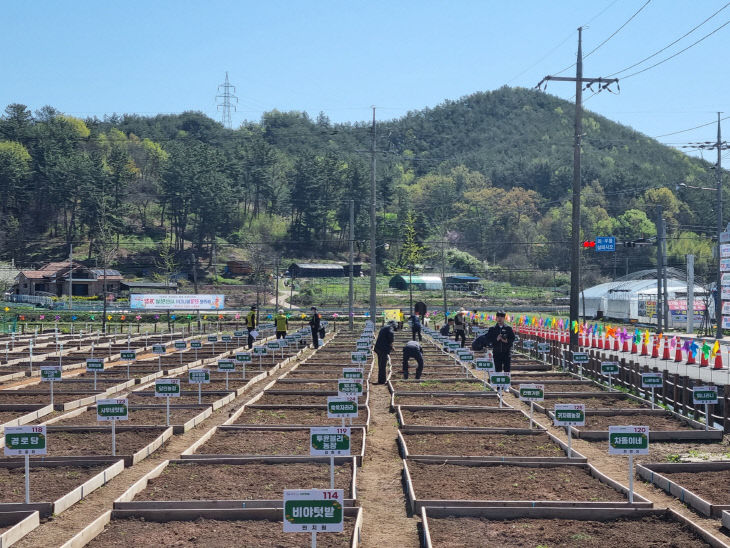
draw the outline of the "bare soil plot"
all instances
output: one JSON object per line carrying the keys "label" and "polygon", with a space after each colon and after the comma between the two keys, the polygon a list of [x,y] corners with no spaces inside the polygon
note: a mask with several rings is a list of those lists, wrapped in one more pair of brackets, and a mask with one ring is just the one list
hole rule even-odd
{"label": "bare soil plot", "polygon": [[395,405],[439,405],[462,406],[477,406],[494,407],[498,406],[498,399],[494,397],[485,397],[478,394],[473,396],[451,395],[425,394],[421,395],[395,395],[394,400]]}
{"label": "bare soil plot", "polygon": [[561,447],[552,441],[546,433],[531,435],[452,432],[440,432],[438,433],[400,433],[407,444],[409,453],[415,455],[475,456],[508,456],[531,457],[564,457],[565,453]]}
{"label": "bare soil plot", "polygon": [[[67,466],[39,467],[30,465],[30,501],[54,501],[65,495],[105,469],[109,465],[89,466]],[[0,466],[0,503],[24,503],[25,491],[25,474],[23,466],[11,468]]]}
{"label": "bare soil plot", "polygon": [[396,392],[467,392],[474,391],[479,392],[488,390],[485,386],[483,381],[476,380],[468,380],[458,380],[450,382],[441,382],[434,380],[421,381],[411,380],[406,381],[402,380],[395,380],[391,382],[393,387]]}
{"label": "bare soil plot", "polygon": [[586,414],[586,426],[575,427],[582,431],[608,430],[608,426],[623,425],[636,425],[649,426],[650,431],[669,430],[693,430],[695,429],[686,421],[677,418],[670,413],[664,415],[648,414],[639,412],[630,414],[616,414],[606,415]]}
{"label": "bare soil plot", "polygon": [[[245,456],[258,455],[265,456],[288,455],[310,455],[310,441],[308,429],[294,430],[219,430],[195,452],[201,454],[238,455]],[[354,428],[351,432],[351,451],[353,455],[362,451],[362,431]]]}
{"label": "bare soil plot", "polygon": [[[112,442],[111,427],[104,431],[57,431],[49,430],[48,435],[48,456],[75,456],[112,455]],[[157,429],[129,431],[116,431],[116,449],[118,455],[133,454],[151,443],[163,433],[164,427]]]}
{"label": "bare soil plot", "polygon": [[529,418],[521,413],[512,411],[474,412],[467,410],[415,409],[411,409],[400,407],[404,421],[404,425],[413,426],[457,426],[491,428],[529,428]]}
{"label": "bare soil plot", "polygon": [[[322,408],[312,409],[258,409],[251,407],[247,408],[235,422],[235,424],[262,425],[286,425],[288,424],[297,425],[337,426],[341,425],[341,419],[331,419],[327,417],[327,409],[323,406]],[[353,422],[359,424],[365,421],[365,410],[361,409],[358,418],[353,420]]]}

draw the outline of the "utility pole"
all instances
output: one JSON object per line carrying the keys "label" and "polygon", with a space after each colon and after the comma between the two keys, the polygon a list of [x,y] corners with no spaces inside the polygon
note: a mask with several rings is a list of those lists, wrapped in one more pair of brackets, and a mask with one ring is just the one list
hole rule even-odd
{"label": "utility pole", "polygon": [[68,309],[72,311],[72,305],[73,305],[72,301],[73,285],[73,261],[72,256],[73,250],[73,246],[71,243],[69,254],[69,280],[68,303]]}
{"label": "utility pole", "polygon": [[[578,321],[579,311],[580,276],[580,226],[581,160],[582,118],[582,93],[584,83],[589,87],[593,84],[598,84],[599,90],[606,89],[613,83],[617,83],[619,79],[589,78],[583,78],[582,37],[582,27],[578,27],[578,45],[575,77],[547,76],[537,85],[538,89],[544,82],[553,81],[574,82],[576,87],[575,100],[574,143],[574,153],[572,191],[572,212],[571,235],[571,278],[570,301],[570,324]],[[578,335],[571,327],[570,332],[570,345],[574,350],[578,345]]]}
{"label": "utility pole", "polygon": [[238,98],[234,94],[236,90],[235,86],[229,83],[228,73],[226,70],[225,82],[217,87],[220,94],[216,96],[216,99],[222,99],[222,104],[217,104],[217,108],[221,113],[221,122],[223,126],[229,129],[232,129],[231,109],[232,110],[236,111],[237,107],[231,102],[234,101],[238,104]]}
{"label": "utility pole", "polygon": [[376,157],[375,153],[376,143],[376,124],[375,119],[376,107],[373,105],[372,110],[373,115],[372,120],[371,159],[371,185],[370,222],[370,237],[371,241],[370,250],[370,316],[370,320],[376,323],[376,270],[377,266],[376,251]]}
{"label": "utility pole", "polygon": [[723,201],[722,184],[721,153],[723,149],[723,144],[721,138],[721,133],[720,112],[718,112],[717,131],[717,140],[716,144],[717,152],[717,163],[716,167],[717,187],[717,260],[716,295],[715,305],[716,327],[716,338],[721,340],[723,336],[722,321],[722,300],[721,296],[722,288],[721,251],[721,234],[723,231]]}
{"label": "utility pole", "polygon": [[350,200],[349,203],[349,281],[348,304],[348,316],[349,320],[348,324],[350,332],[354,330],[354,283],[353,279],[354,273],[354,200]]}
{"label": "utility pole", "polygon": [[[194,292],[197,296],[198,292],[197,266],[196,255],[193,252],[192,257],[192,270],[194,286]],[[198,308],[197,313],[197,326],[199,332],[201,328],[200,308]]]}
{"label": "utility pole", "polygon": [[694,334],[694,254],[686,254],[687,272],[687,315],[686,334]]}
{"label": "utility pole", "polygon": [[445,279],[445,249],[446,241],[444,236],[444,240],[441,244],[441,269],[442,289],[443,299],[444,315],[444,319],[445,325],[447,322],[447,293]]}
{"label": "utility pole", "polygon": [[275,281],[274,279],[275,287],[275,313],[277,313],[279,308],[279,258],[277,255],[276,259],[275,270]]}
{"label": "utility pole", "polygon": [[663,324],[663,314],[664,310],[663,303],[663,220],[663,207],[659,205],[656,207],[657,211],[657,220],[656,224],[657,228],[657,254],[656,258],[657,264],[657,295],[656,304],[657,326],[657,331],[661,333]]}

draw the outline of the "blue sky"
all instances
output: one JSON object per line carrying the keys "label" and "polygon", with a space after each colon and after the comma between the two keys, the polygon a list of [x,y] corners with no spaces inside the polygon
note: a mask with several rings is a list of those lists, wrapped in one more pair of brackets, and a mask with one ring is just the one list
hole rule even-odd
{"label": "blue sky", "polygon": [[[575,61],[577,27],[584,24],[584,54],[597,46],[645,4],[647,0],[501,0],[282,1],[158,0],[112,2],[77,0],[2,0],[0,108],[17,101],[36,109],[47,104],[79,117],[119,113],[153,114],[197,109],[217,119],[215,94],[227,71],[240,99],[233,123],[258,119],[265,110],[305,110],[313,116],[323,110],[334,122],[368,120],[371,105],[378,106],[377,119],[387,119],[478,91],[493,90],[505,85],[532,87],[545,75],[558,72]],[[730,40],[730,24],[677,58],[622,82],[620,95],[603,93],[587,101],[585,107],[654,137],[714,120],[719,110],[730,116],[728,97],[730,75],[721,62]],[[606,76],[666,46],[726,4],[724,0],[652,0],[629,24],[585,61],[585,76]],[[730,20],[730,6],[685,39],[639,68],[663,59]],[[670,144],[715,139],[714,125],[703,129],[659,139]],[[547,91],[570,100],[575,90],[570,83],[551,83]]]}

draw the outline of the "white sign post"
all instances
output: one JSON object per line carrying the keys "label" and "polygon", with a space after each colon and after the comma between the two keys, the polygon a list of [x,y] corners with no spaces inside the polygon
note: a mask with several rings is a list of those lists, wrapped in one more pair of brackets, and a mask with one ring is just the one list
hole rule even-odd
{"label": "white sign post", "polygon": [[131,378],[130,377],[130,363],[136,361],[136,350],[122,350],[120,353],[120,359],[127,362],[127,379]]}
{"label": "white sign post", "polygon": [[170,412],[169,408],[170,397],[180,397],[181,393],[180,386],[180,379],[163,378],[155,380],[154,391],[155,397],[164,397],[166,401],[166,426],[169,426],[170,422]]}
{"label": "white sign post", "polygon": [[585,425],[585,404],[554,404],[554,426],[562,427],[566,427],[568,438],[568,457],[572,459],[572,426],[581,426]]}
{"label": "white sign post", "polygon": [[258,360],[259,370],[260,372],[262,369],[262,356],[266,355],[267,354],[267,350],[265,346],[256,346],[254,347],[253,348],[253,354],[258,356]]}
{"label": "white sign post", "polygon": [[613,375],[619,374],[619,367],[617,362],[609,361],[602,361],[601,364],[601,373],[609,378],[609,391],[612,391],[612,379]]}
{"label": "white sign post", "polygon": [[342,426],[345,427],[345,419],[349,419],[351,424],[353,418],[358,418],[358,397],[348,395],[346,396],[331,396],[327,397],[327,414],[328,418],[340,418],[342,421]]}
{"label": "white sign post", "polygon": [[202,405],[202,384],[210,384],[210,373],[208,369],[193,369],[188,371],[188,384],[198,384],[198,403]]}
{"label": "white sign post", "polygon": [[351,451],[351,429],[348,427],[310,427],[310,455],[315,456],[330,456],[330,488],[335,489],[335,456],[349,456]]}
{"label": "white sign post", "polygon": [[709,409],[710,404],[716,405],[718,402],[718,393],[717,386],[702,386],[693,388],[693,405],[705,404],[705,430],[709,429],[710,416]]}
{"label": "white sign post", "polygon": [[311,532],[311,547],[316,548],[317,532],[342,532],[344,517],[344,490],[340,489],[324,490],[311,489],[307,490],[285,490],[283,494],[283,533],[296,533]]}
{"label": "white sign post", "polygon": [[490,384],[493,389],[497,390],[498,395],[499,399],[499,407],[502,408],[503,406],[503,400],[502,391],[509,388],[511,384],[511,377],[510,373],[500,372],[492,372],[490,375]]}
{"label": "white sign post", "polygon": [[649,453],[649,426],[609,426],[609,454],[616,455],[629,455],[629,503],[633,503],[633,490],[634,472],[633,457],[636,453],[645,455]]}
{"label": "white sign post", "polygon": [[488,385],[489,374],[495,369],[495,366],[492,354],[490,352],[483,358],[477,358],[474,363],[476,370],[486,373],[482,378],[484,384],[485,390]]}
{"label": "white sign post", "polygon": [[178,352],[180,359],[180,364],[182,367],[183,363],[183,354],[184,352],[187,348],[187,341],[183,340],[179,340],[181,341],[175,341],[174,343],[174,347],[175,349],[181,351],[179,352]]}
{"label": "white sign post", "polygon": [[128,399],[110,399],[98,400],[97,405],[97,421],[110,421],[112,430],[112,455],[116,457],[116,429],[115,425],[117,420],[128,420],[129,412],[129,408]]}
{"label": "white sign post", "polygon": [[252,356],[250,352],[241,352],[236,354],[236,361],[242,364],[242,379],[245,380],[246,376],[246,364],[252,362]]}
{"label": "white sign post", "polygon": [[544,401],[544,384],[521,384],[519,387],[519,399],[522,401],[530,401],[530,428],[533,429],[534,401]]}
{"label": "white sign post", "polygon": [[573,364],[577,364],[579,368],[579,376],[583,377],[582,371],[582,365],[588,363],[589,357],[587,352],[573,352]]}
{"label": "white sign post", "polygon": [[642,388],[646,389],[651,388],[651,395],[652,409],[656,408],[655,407],[655,387],[663,387],[663,377],[661,373],[642,373]]}
{"label": "white sign post", "polygon": [[104,358],[86,358],[86,372],[93,372],[94,376],[94,390],[98,389],[97,388],[97,374],[99,371],[104,372]]}
{"label": "white sign post", "polygon": [[50,382],[50,404],[52,408],[54,404],[54,382],[62,380],[62,366],[40,366],[40,372],[41,382]]}
{"label": "white sign post", "polygon": [[19,456],[21,455],[25,457],[25,504],[30,504],[30,490],[29,455],[47,455],[47,434],[45,425],[39,426],[30,426],[8,427],[4,429],[5,446],[4,451],[4,456]]}
{"label": "white sign post", "polygon": [[165,345],[159,344],[157,345],[153,345],[152,347],[152,351],[153,353],[158,355],[158,371],[161,371],[161,357],[166,353],[166,349]]}
{"label": "white sign post", "polygon": [[217,372],[225,372],[226,376],[226,391],[229,387],[229,372],[235,372],[235,362],[232,360],[218,360],[217,364],[218,364]]}

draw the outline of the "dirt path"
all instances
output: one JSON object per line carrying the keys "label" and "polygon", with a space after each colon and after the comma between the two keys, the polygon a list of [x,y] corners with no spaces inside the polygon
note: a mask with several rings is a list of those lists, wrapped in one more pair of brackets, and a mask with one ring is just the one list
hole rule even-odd
{"label": "dirt path", "polygon": [[[124,471],[105,485],[58,516],[49,519],[13,546],[20,548],[33,548],[59,546],[71,538],[92,521],[105,512],[112,509],[112,503],[136,481],[165,460],[178,458],[182,452],[211,428],[225,422],[233,412],[259,392],[270,382],[291,369],[298,360],[287,365],[272,375],[252,386],[248,391],[228,405],[216,411],[200,425],[184,434],[175,436],[159,450],[143,461]],[[312,349],[303,353],[300,360],[310,356]]]}
{"label": "dirt path", "polygon": [[[653,502],[655,508],[670,508],[681,514],[716,536],[724,542],[730,544],[730,537],[721,530],[721,523],[719,519],[711,519],[705,518],[691,510],[676,498],[667,494],[662,490],[642,480],[636,476],[634,480],[634,489],[636,493]],[[625,486],[628,486],[628,458],[620,456],[612,456],[608,454],[607,443],[589,442],[579,439],[572,439],[572,447],[586,457],[589,463],[606,475]],[[555,428],[546,415],[535,413],[535,419],[539,425],[547,428],[550,433],[567,443],[567,436],[563,428]],[[505,401],[514,407],[529,413],[529,404],[522,402],[512,394],[505,394]]]}
{"label": "dirt path", "polygon": [[407,548],[420,546],[416,519],[408,517],[402,479],[402,464],[397,445],[397,421],[394,415],[389,412],[390,394],[386,385],[370,384],[370,402],[371,423],[366,442],[366,453],[362,469],[358,474],[358,498],[363,509],[363,546],[367,548],[379,548],[387,546]]}

